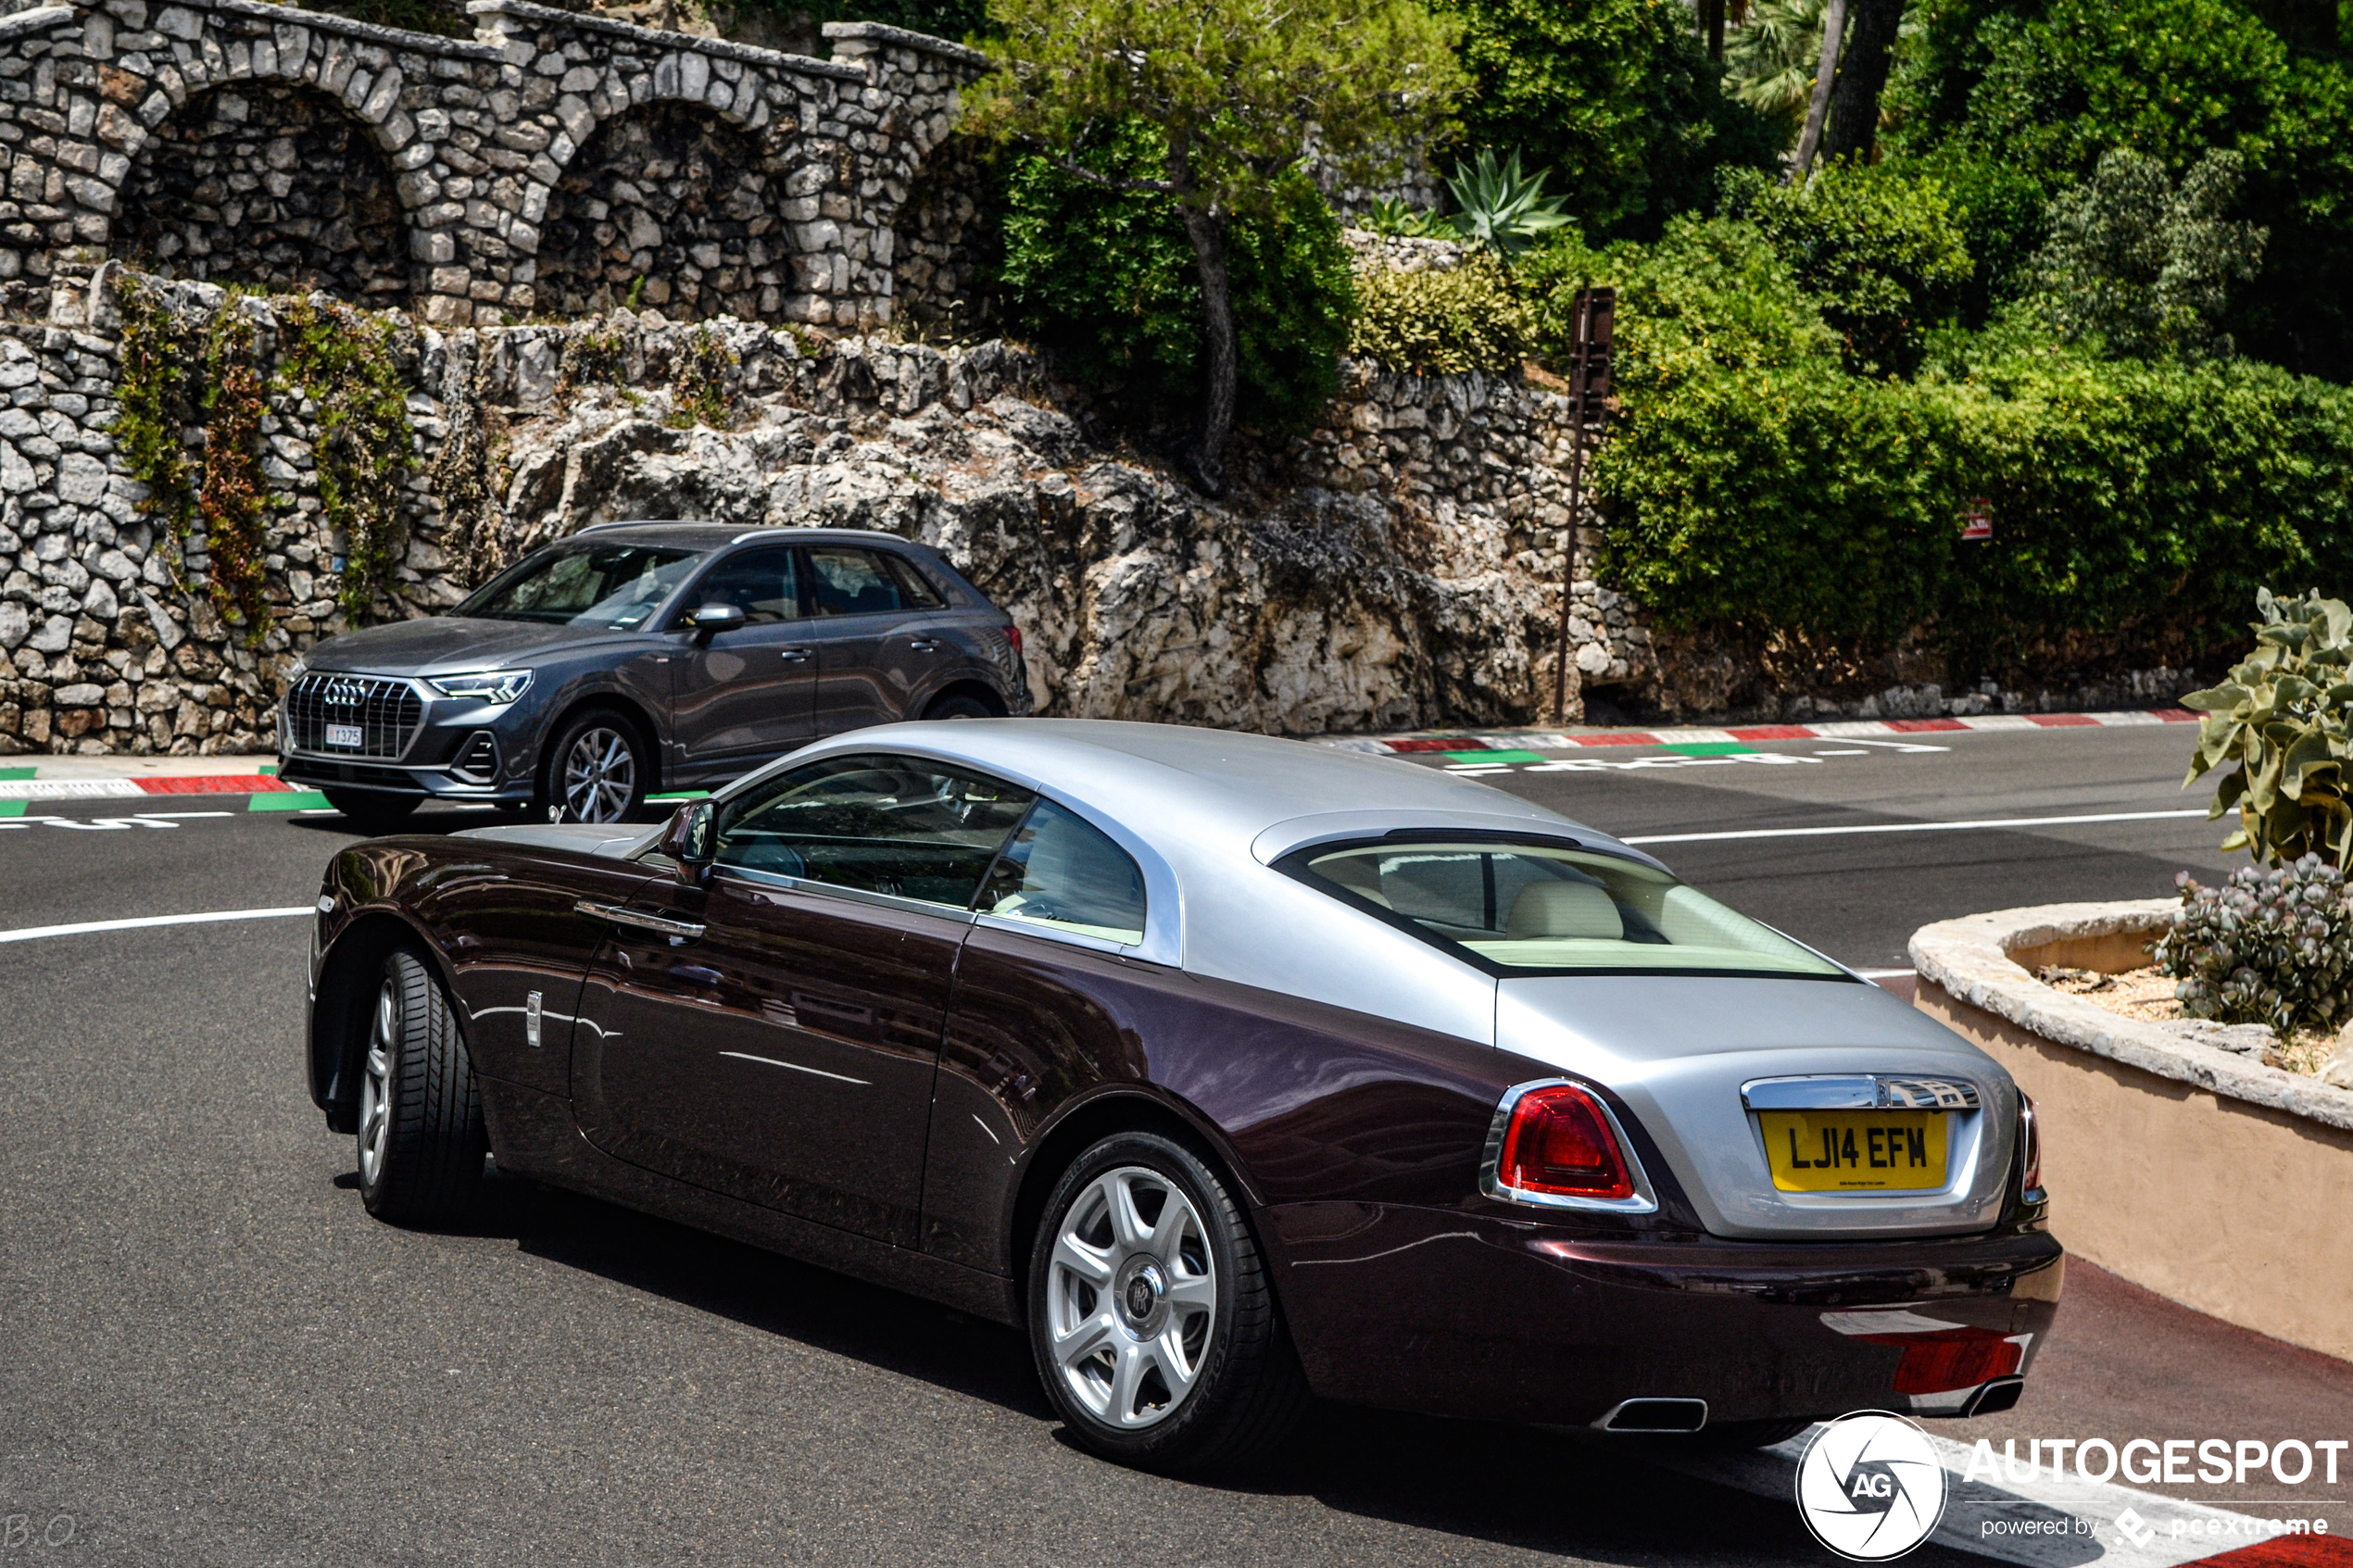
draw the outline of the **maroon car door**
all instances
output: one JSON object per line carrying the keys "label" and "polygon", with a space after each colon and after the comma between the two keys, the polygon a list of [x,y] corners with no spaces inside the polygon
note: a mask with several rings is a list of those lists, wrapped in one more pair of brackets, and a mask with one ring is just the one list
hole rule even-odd
{"label": "maroon car door", "polygon": [[721,809],[718,864],[700,888],[663,876],[601,915],[610,929],[582,993],[572,1065],[574,1106],[585,1135],[615,1156],[704,1187],[899,1245],[914,1244],[934,1075],[973,890],[1028,803],[1023,793],[909,759],[829,758],[781,775]]}

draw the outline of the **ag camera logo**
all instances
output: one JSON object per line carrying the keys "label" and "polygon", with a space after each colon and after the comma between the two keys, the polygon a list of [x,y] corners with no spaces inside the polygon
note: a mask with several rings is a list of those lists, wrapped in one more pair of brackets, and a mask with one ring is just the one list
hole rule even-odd
{"label": "ag camera logo", "polygon": [[1947,1474],[1927,1436],[1913,1422],[1883,1411],[1860,1411],[1829,1422],[1814,1436],[1799,1464],[1795,1497],[1803,1519],[1815,1537],[1832,1552],[1853,1561],[1876,1562],[1897,1558],[1928,1538],[1940,1522],[1947,1501]]}

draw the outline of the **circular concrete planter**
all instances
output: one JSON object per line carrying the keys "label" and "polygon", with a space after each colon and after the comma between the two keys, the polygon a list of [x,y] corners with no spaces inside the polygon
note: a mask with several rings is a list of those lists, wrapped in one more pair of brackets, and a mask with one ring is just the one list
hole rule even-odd
{"label": "circular concrete planter", "polygon": [[2171,922],[2178,904],[2172,899],[2045,906],[1971,916],[1922,927],[1909,944],[1919,978],[1915,1004],[1987,1049],[2034,1099],[2044,1130],[2044,1177],[2053,1196],[2052,1228],[2072,1252],[2136,1283],[2231,1323],[2339,1357],[2353,1359],[2353,1252],[2344,1245],[2345,1216],[2353,1213],[2353,1093],[2261,1062],[2270,1034],[2259,1026],[2134,1021],[2041,984],[2032,971],[2050,963],[2115,973],[2145,963],[2145,946]]}

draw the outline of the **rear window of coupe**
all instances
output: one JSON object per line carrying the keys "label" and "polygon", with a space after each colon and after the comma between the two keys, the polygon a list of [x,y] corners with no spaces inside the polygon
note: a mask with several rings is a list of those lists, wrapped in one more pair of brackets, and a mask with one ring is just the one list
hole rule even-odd
{"label": "rear window of coupe", "polygon": [[1838,966],[1654,867],[1616,856],[1543,843],[1385,842],[1305,850],[1285,858],[1285,870],[1498,975],[1542,973],[1678,972],[1843,978]]}

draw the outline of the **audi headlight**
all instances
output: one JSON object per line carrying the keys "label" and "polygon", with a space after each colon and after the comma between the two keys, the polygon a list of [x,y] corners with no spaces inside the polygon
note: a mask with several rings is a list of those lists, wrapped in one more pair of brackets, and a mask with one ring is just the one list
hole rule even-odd
{"label": "audi headlight", "polygon": [[443,696],[476,699],[502,705],[513,702],[526,690],[533,678],[530,671],[490,671],[426,679],[426,684]]}

